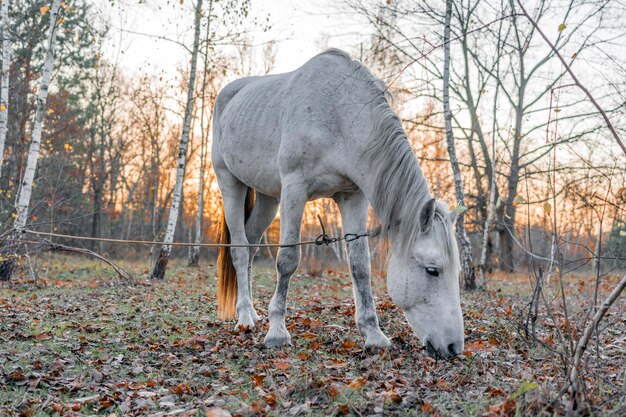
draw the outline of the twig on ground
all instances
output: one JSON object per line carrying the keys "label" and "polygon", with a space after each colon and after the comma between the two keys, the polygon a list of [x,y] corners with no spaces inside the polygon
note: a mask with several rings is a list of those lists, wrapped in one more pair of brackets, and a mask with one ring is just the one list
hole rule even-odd
{"label": "twig on ground", "polygon": [[[127,280],[132,279],[131,274],[123,268],[101,255],[95,252],[85,248],[79,248],[56,243],[44,238],[31,238],[31,240],[24,240],[20,239],[13,244],[9,243],[6,247],[14,246],[18,247],[23,244],[35,244],[40,246],[41,251],[51,251],[75,253],[91,257],[103,262],[111,267],[117,274],[121,278]],[[30,266],[30,258],[28,258],[29,264]]]}
{"label": "twig on ground", "polygon": [[577,343],[574,353],[574,357],[571,365],[570,372],[568,377],[569,385],[568,391],[570,399],[568,414],[576,414],[578,410],[578,397],[580,388],[579,384],[580,366],[583,355],[587,347],[588,342],[599,323],[613,304],[619,297],[626,286],[626,273],[604,301],[584,330],[583,334]]}
{"label": "twig on ground", "polygon": [[[535,275],[536,281],[531,300],[529,304],[529,309],[525,325],[525,336],[528,338],[531,334],[534,340],[536,338],[536,323],[538,316],[538,312],[540,297],[542,291],[543,285],[543,269],[541,265],[539,265],[537,274]],[[529,324],[531,328],[530,335],[529,333]]]}

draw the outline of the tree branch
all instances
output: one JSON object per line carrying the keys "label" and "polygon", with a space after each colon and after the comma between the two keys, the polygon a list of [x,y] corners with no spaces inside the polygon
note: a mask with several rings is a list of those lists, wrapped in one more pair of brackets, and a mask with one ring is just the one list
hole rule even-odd
{"label": "tree branch", "polygon": [[594,98],[590,91],[580,82],[565,60],[560,52],[556,48],[552,42],[548,39],[544,32],[540,29],[535,21],[531,17],[523,6],[521,1],[517,0],[518,5],[522,11],[522,15],[526,17],[559,59],[574,82],[586,95],[594,106],[595,106],[604,119],[608,128],[616,141],[622,149],[626,156],[626,147],[606,113]]}

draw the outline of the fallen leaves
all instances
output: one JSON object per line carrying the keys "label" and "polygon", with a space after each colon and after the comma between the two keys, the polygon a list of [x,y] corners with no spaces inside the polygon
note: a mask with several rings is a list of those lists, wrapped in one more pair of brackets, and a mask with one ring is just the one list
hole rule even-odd
{"label": "fallen leaves", "polygon": [[497,397],[505,396],[505,393],[503,389],[496,387],[487,387],[484,391],[488,396],[492,398]]}
{"label": "fallen leaves", "polygon": [[357,347],[357,343],[355,341],[351,340],[346,340],[341,343],[341,346],[346,349],[353,349]]}
{"label": "fallen leaves", "polygon": [[[465,296],[466,358],[453,362],[430,360],[397,309],[386,296],[380,296],[379,311],[381,327],[394,343],[387,351],[375,354],[365,351],[354,324],[349,278],[338,276],[295,280],[287,323],[292,330],[294,347],[283,349],[264,349],[262,342],[268,323],[264,319],[250,332],[232,332],[233,324],[215,321],[214,281],[192,275],[157,284],[112,284],[88,268],[82,277],[81,267],[66,268],[48,279],[45,291],[8,290],[0,293],[0,340],[6,340],[7,348],[0,351],[0,385],[8,388],[0,391],[0,414],[38,414],[197,415],[220,417],[236,415],[403,415],[418,412],[424,415],[463,415],[467,404],[484,415],[510,415],[522,403],[530,413],[546,404],[546,392],[558,392],[560,369],[552,353],[537,346],[532,350],[520,340],[513,323],[526,298],[494,293],[477,293]],[[613,366],[604,359],[607,380],[620,380],[621,336],[605,329],[614,345],[601,355],[613,358]],[[556,331],[576,331],[576,323],[559,316],[552,322],[543,322],[538,336],[548,344],[557,344]],[[261,284],[256,307],[262,317],[274,286]],[[568,297],[590,289],[576,280]],[[600,405],[599,395],[591,388],[590,399]],[[262,284],[274,278],[270,273],[259,278]],[[6,399],[7,392],[20,400]]]}
{"label": "fallen leaves", "polygon": [[337,386],[332,385],[328,387],[328,393],[330,397],[330,398],[334,398],[338,396],[339,395],[341,391],[340,390]]}
{"label": "fallen leaves", "polygon": [[53,336],[51,332],[44,332],[34,336],[35,339],[40,340],[47,340],[52,338]]}
{"label": "fallen leaves", "polygon": [[393,390],[391,390],[386,392],[383,394],[393,402],[397,404],[400,404],[402,401],[402,396],[395,391]]}
{"label": "fallen leaves", "polygon": [[317,334],[316,334],[309,332],[304,332],[299,334],[298,333],[298,337],[301,337],[307,340],[313,340],[317,338],[318,337]]}
{"label": "fallen leaves", "polygon": [[501,403],[490,406],[487,409],[489,415],[494,417],[511,416],[515,416],[516,405],[516,401],[511,399],[507,399],[507,400]]}
{"label": "fallen leaves", "polygon": [[431,403],[425,402],[419,408],[421,413],[428,414],[434,414],[435,412],[435,410]]}
{"label": "fallen leaves", "polygon": [[273,363],[274,368],[283,371],[288,369],[291,368],[291,365],[287,362],[284,360],[275,360]]}
{"label": "fallen leaves", "polygon": [[170,392],[177,395],[182,395],[190,393],[192,393],[192,389],[189,383],[179,383],[174,386],[169,388]]}
{"label": "fallen leaves", "polygon": [[205,417],[230,417],[233,415],[228,411],[218,407],[211,407],[205,411]]}
{"label": "fallen leaves", "polygon": [[358,377],[351,381],[348,385],[348,387],[353,388],[359,388],[364,387],[367,381],[364,377]]}

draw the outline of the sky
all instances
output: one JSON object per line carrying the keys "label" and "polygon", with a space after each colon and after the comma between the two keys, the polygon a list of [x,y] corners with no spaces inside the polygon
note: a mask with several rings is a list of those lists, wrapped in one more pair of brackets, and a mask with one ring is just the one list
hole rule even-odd
{"label": "sky", "polygon": [[[192,45],[195,0],[117,0],[113,1],[87,0],[91,1],[98,20],[111,27],[103,53],[110,61],[118,63],[124,72],[129,75],[155,74],[167,80],[177,80],[180,68],[188,68],[190,53],[181,44]],[[253,46],[253,52],[260,57],[263,47],[270,41],[276,42],[276,61],[271,73],[279,73],[294,70],[316,54],[330,47],[337,47],[352,52],[358,51],[358,42],[364,40],[372,29],[357,20],[354,14],[341,9],[341,0],[252,0],[249,20],[256,19],[261,22],[269,21],[271,28],[265,32],[258,27],[248,31],[246,41]],[[594,65],[594,58],[586,56],[579,58],[575,69],[586,84],[593,89],[595,84],[605,82],[602,76],[611,75],[611,71]],[[542,25],[552,38],[556,37],[558,22],[542,21]],[[421,104],[416,103],[406,105],[412,110]],[[258,67],[250,73],[262,73]],[[220,0],[217,4],[224,4],[227,0]],[[210,0],[204,0],[207,6]]]}
{"label": "sky", "polygon": [[[100,23],[110,25],[110,35],[105,47],[105,55],[131,73],[140,71],[158,73],[174,77],[178,67],[188,66],[189,54],[182,46],[157,36],[192,45],[193,9],[195,1],[187,0],[181,5],[179,1],[157,0],[148,1],[124,0],[112,4],[93,0],[93,4]],[[252,0],[250,16],[264,22],[268,16],[271,29],[266,32],[253,28],[248,35],[248,40],[260,54],[264,44],[272,40],[276,41],[277,47],[276,63],[272,73],[286,72],[297,68],[312,56],[330,47],[353,50],[357,38],[363,36],[363,29],[355,21],[349,21],[334,2],[327,0],[314,1],[282,0]]]}

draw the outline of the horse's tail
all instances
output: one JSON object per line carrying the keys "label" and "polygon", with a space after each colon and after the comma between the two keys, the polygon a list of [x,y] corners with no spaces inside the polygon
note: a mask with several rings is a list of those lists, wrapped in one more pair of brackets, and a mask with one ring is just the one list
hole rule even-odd
{"label": "horse's tail", "polygon": [[[236,317],[237,283],[237,275],[234,265],[232,261],[230,247],[221,245],[218,249],[218,278],[217,301],[217,309],[218,317],[224,320],[232,319]],[[221,244],[230,244],[230,233],[225,220],[225,216],[223,211],[222,215],[218,241]],[[252,188],[248,188],[245,201],[245,219],[247,220],[253,208],[255,199],[255,192]]]}

